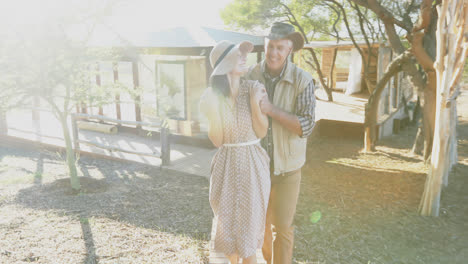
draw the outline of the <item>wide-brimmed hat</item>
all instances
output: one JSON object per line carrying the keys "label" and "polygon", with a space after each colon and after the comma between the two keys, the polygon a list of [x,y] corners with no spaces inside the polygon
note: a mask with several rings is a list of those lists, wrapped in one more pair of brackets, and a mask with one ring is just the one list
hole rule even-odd
{"label": "wide-brimmed hat", "polygon": [[290,24],[281,22],[275,22],[272,26],[270,30],[270,34],[265,37],[271,40],[282,39],[290,39],[293,43],[293,51],[295,52],[303,48],[304,44],[304,39],[302,35],[298,32],[296,32],[294,27]]}
{"label": "wide-brimmed hat", "polygon": [[238,50],[245,54],[249,53],[253,50],[254,46],[251,42],[247,41],[243,41],[237,45],[230,41],[224,40],[216,44],[216,45],[212,50],[210,54],[210,62],[213,69],[211,76],[217,75],[221,75],[229,73],[236,65],[238,61]]}

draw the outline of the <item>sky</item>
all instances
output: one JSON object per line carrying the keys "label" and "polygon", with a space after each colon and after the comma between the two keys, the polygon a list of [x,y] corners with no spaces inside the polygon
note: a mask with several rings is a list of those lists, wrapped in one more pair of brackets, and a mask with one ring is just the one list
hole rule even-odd
{"label": "sky", "polygon": [[142,31],[153,30],[158,30],[171,27],[184,26],[206,26],[218,28],[224,28],[223,20],[220,17],[220,12],[231,0],[131,0],[127,1],[123,1],[115,7],[110,17],[106,21],[115,27],[125,31],[129,31],[137,29]]}
{"label": "sky", "polygon": [[[157,31],[173,27],[182,26],[206,26],[218,28],[225,28],[222,20],[220,17],[220,10],[233,0],[40,0],[18,0],[14,1],[0,0],[0,27],[5,29],[19,27],[27,28],[28,27],[33,28],[43,20],[46,20],[67,12],[80,12],[81,8],[84,9],[94,8],[96,10],[105,10],[103,22],[122,33],[136,31]],[[109,2],[114,3],[112,8],[103,8]]]}

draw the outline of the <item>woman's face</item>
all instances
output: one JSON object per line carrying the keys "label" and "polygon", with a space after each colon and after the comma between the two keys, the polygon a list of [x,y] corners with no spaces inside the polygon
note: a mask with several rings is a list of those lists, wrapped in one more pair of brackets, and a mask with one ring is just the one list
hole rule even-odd
{"label": "woman's face", "polygon": [[247,60],[247,54],[245,54],[240,51],[238,51],[238,58],[237,63],[233,70],[232,69],[231,74],[236,75],[243,75],[248,72],[248,68],[246,64]]}

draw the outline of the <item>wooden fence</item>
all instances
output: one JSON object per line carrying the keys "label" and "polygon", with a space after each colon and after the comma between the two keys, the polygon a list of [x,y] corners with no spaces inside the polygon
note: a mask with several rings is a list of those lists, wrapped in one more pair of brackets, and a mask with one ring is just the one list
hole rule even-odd
{"label": "wooden fence", "polygon": [[[153,123],[134,121],[128,121],[106,117],[101,115],[94,115],[79,113],[74,113],[71,115],[72,125],[72,129],[74,144],[75,151],[80,152],[80,144],[84,144],[108,150],[109,151],[116,151],[133,154],[141,156],[147,156],[151,157],[160,158],[162,163],[161,164],[162,166],[166,166],[170,165],[170,132],[169,128],[165,125],[160,123]],[[115,123],[122,125],[135,125],[138,127],[144,127],[160,128],[160,133],[161,151],[158,153],[147,153],[123,149],[118,147],[105,145],[100,143],[89,141],[81,140],[79,137],[77,121],[80,119],[92,119],[100,121],[105,121]]]}

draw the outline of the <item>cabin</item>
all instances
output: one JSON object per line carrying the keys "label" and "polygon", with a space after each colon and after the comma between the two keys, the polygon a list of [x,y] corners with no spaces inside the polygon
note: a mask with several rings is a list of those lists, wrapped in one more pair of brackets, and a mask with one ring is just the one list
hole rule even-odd
{"label": "cabin", "polygon": [[[247,40],[253,43],[255,48],[248,58],[248,63],[253,64],[260,60],[263,49],[263,37],[205,27],[179,27],[157,32],[137,34],[126,38],[114,34],[93,36],[89,44],[93,48],[111,49],[119,53],[119,61],[99,61],[96,79],[97,85],[105,85],[116,81],[127,87],[132,87],[137,91],[138,97],[126,92],[116,95],[116,103],[100,107],[82,107],[79,112],[104,115],[114,118],[133,121],[156,122],[166,119],[173,134],[197,138],[206,138],[207,128],[198,108],[199,99],[203,91],[209,84],[209,79],[212,69],[209,60],[209,54],[216,43],[222,40],[229,40],[235,43]],[[144,127],[137,129],[150,130]]]}
{"label": "cabin", "polygon": [[[238,43],[244,40],[252,41],[255,47],[248,59],[248,64],[253,64],[263,59],[264,37],[204,27],[180,27],[162,31],[132,36],[128,41],[115,37],[93,38],[89,44],[93,47],[111,48],[122,54],[118,62],[99,62],[99,73],[95,81],[100,85],[112,82],[119,82],[128,87],[138,90],[139,96],[135,97],[128,93],[116,95],[117,104],[90,109],[82,108],[80,112],[89,112],[121,119],[148,122],[167,121],[173,134],[202,140],[206,139],[207,123],[198,111],[198,102],[202,92],[209,84],[209,77],[212,70],[209,61],[209,54],[216,43],[225,39]],[[321,56],[321,70],[328,85],[346,101],[354,96],[358,95],[360,100],[354,101],[362,111],[355,111],[348,117],[342,113],[348,110],[334,108],[338,119],[345,117],[345,121],[364,123],[364,105],[369,95],[367,85],[362,80],[364,70],[361,55],[350,40],[337,43],[331,41],[312,41],[304,46],[292,59],[302,67],[307,69],[304,58],[310,49],[316,50]],[[414,99],[412,89],[406,80],[403,72],[391,79],[381,96],[381,104],[378,115],[378,136],[384,137],[398,132],[402,125],[406,124],[409,117],[407,103]],[[365,43],[358,43],[370,66],[370,80],[373,86],[380,79],[393,56],[391,48],[383,43],[374,43],[369,46]],[[330,118],[319,114],[318,118]],[[149,130],[150,128],[136,128]],[[321,112],[318,106],[317,113]]]}
{"label": "cabin", "polygon": [[[364,123],[364,106],[369,96],[369,90],[366,84],[363,80],[364,68],[361,55],[350,40],[337,43],[332,41],[312,41],[304,46],[298,57],[297,62],[300,66],[305,67],[305,62],[303,56],[307,56],[308,49],[314,49],[317,53],[321,55],[321,69],[325,80],[328,85],[337,95],[337,100],[350,105],[350,110],[359,109],[359,111],[353,111],[355,118],[350,115],[343,114],[343,109],[331,115],[327,114],[326,118],[330,118],[339,121]],[[407,80],[405,74],[401,72],[393,77],[387,85],[381,95],[378,116],[378,134],[379,138],[385,137],[399,132],[400,128],[405,125],[412,116],[412,110],[409,106],[410,102],[415,100],[412,87]],[[374,43],[369,46],[365,43],[360,42],[358,44],[369,64],[370,82],[375,86],[377,82],[383,75],[387,67],[392,60],[394,55],[391,48],[386,43]],[[316,112],[320,112],[319,108]]]}

